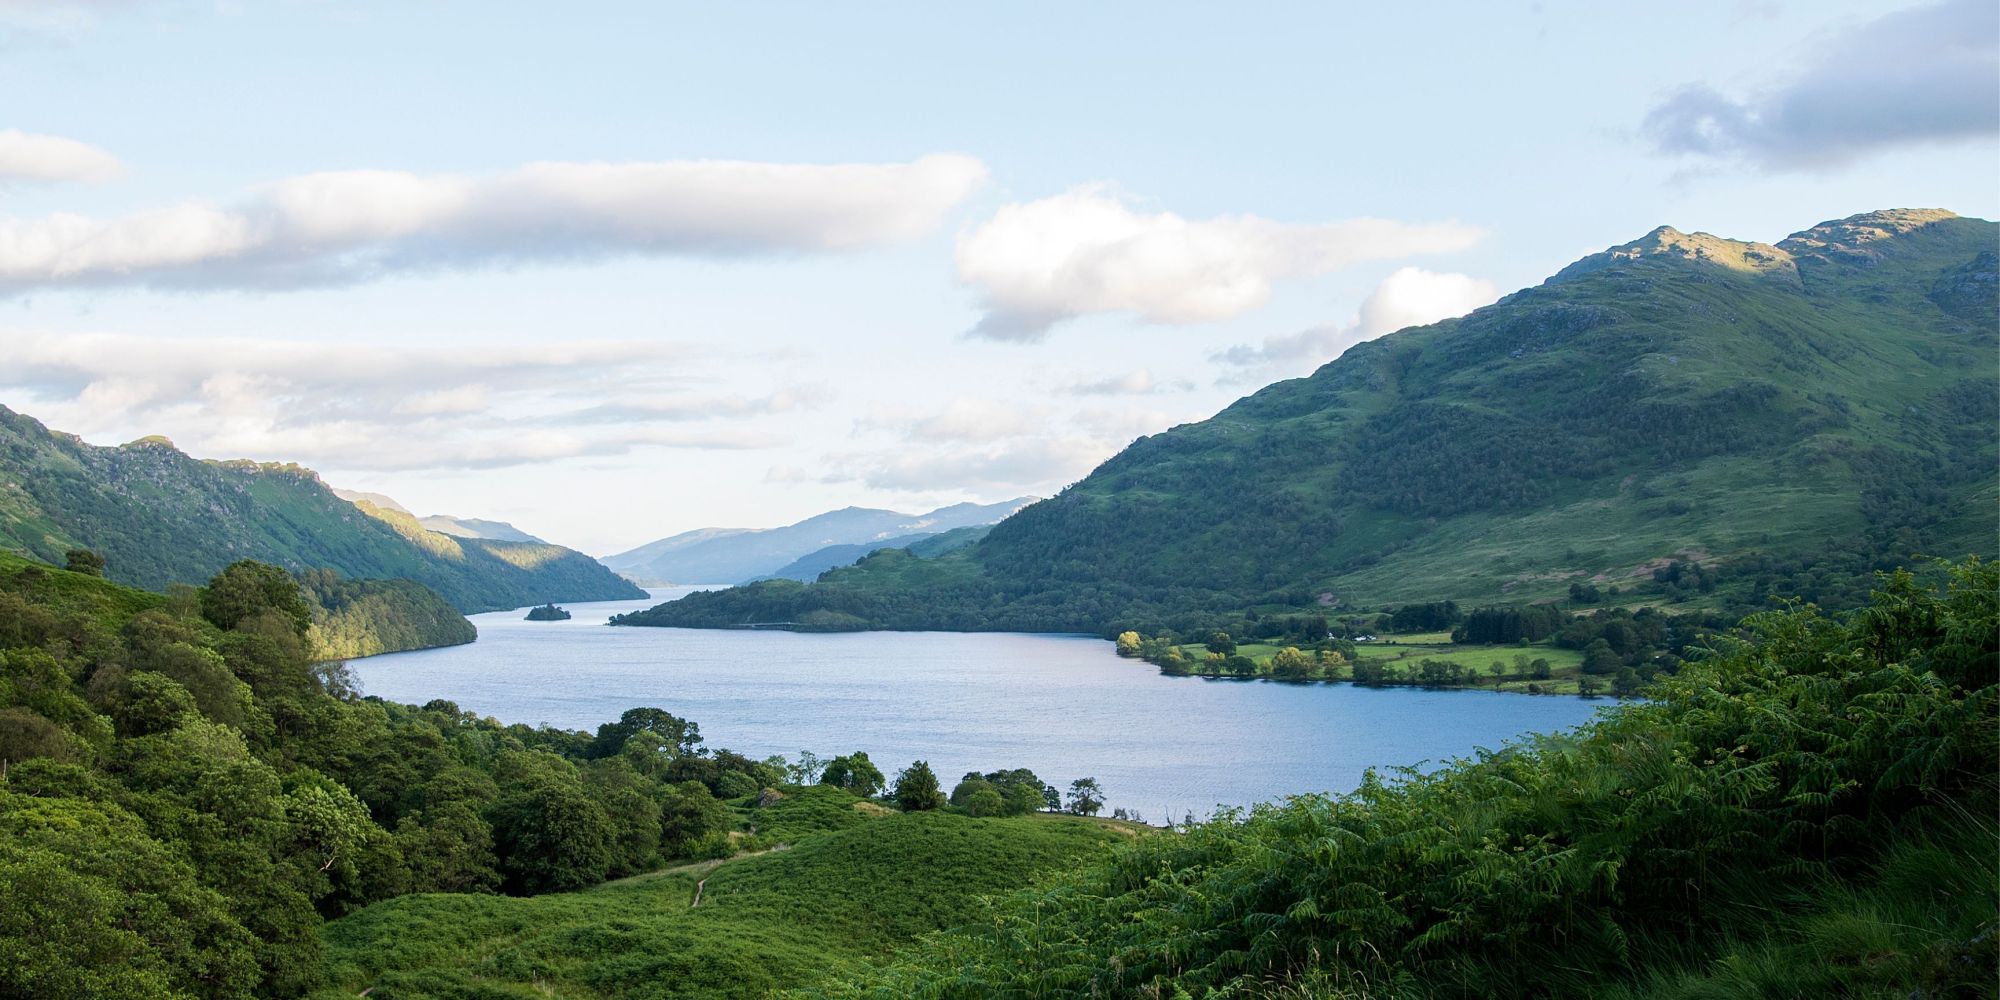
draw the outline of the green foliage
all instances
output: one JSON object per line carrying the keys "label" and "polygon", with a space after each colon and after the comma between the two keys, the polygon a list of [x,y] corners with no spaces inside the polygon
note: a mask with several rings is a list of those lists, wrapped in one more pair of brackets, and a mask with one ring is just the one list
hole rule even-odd
{"label": "green foliage", "polygon": [[1755,618],[1750,640],[1728,640],[1679,675],[1657,682],[1649,702],[1627,704],[1572,734],[1535,737],[1430,774],[1372,775],[1350,796],[1303,796],[1132,843],[1105,861],[1009,898],[985,920],[935,938],[872,973],[812,991],[824,997],[1289,996],[1946,996],[1990,994],[2000,876],[1994,853],[2000,730],[2000,573],[1977,561],[1952,569],[1948,586],[1933,589],[1902,573],[1886,576],[1868,608],[1839,618],[1805,607]]}
{"label": "green foliage", "polygon": [[296,631],[303,635],[312,623],[311,611],[296,581],[278,567],[240,559],[226,567],[211,580],[200,595],[201,614],[207,620],[225,631],[256,615],[267,611],[276,612],[291,622]]}
{"label": "green foliage", "polygon": [[545,604],[532,608],[525,617],[527,621],[556,621],[569,620],[573,617],[570,612],[553,604]]}
{"label": "green foliage", "polygon": [[884,775],[870,760],[865,752],[857,751],[850,755],[836,757],[828,761],[819,779],[820,783],[840,788],[860,797],[871,797],[880,792],[884,784]]}
{"label": "green foliage", "polygon": [[[410,893],[575,890],[658,867],[675,857],[729,854],[740,822],[714,791],[757,787],[782,777],[776,765],[704,747],[696,726],[658,709],[634,709],[594,734],[498,724],[441,701],[418,707],[357,698],[337,670],[314,663],[307,637],[308,603],[291,577],[270,565],[235,563],[202,590],[150,596],[97,577],[0,555],[0,996],[298,997],[322,985],[321,922],[369,903]],[[840,825],[817,815],[794,815],[767,833],[816,832]],[[318,594],[354,594],[357,586],[329,575],[311,575]],[[830,787],[843,820],[861,821],[851,794]]]}
{"label": "green foliage", "polygon": [[934,810],[943,806],[947,801],[942,791],[937,777],[926,761],[919,760],[898,774],[892,795],[900,808],[907,812]]}
{"label": "green foliage", "polygon": [[[329,925],[326,933],[333,986],[324,996],[370,995],[407,998],[558,996],[580,1000],[620,998],[759,998],[879,959],[917,936],[971,920],[980,913],[979,896],[1025,887],[1039,873],[1059,870],[1127,838],[1111,827],[1073,818],[980,819],[932,812],[885,815],[861,825],[807,837],[788,850],[680,868],[579,892],[523,898],[459,895],[406,896],[369,907]],[[853,798],[823,785],[818,793]],[[701,881],[699,906],[690,906]]]}
{"label": "green foliage", "polygon": [[308,639],[314,659],[329,660],[375,655],[379,653],[462,644],[476,640],[476,628],[430,588],[409,580],[349,580],[341,578],[334,570],[310,570],[298,575],[299,586],[312,606]]}
{"label": "green foliage", "polygon": [[94,447],[0,406],[0,479],[14,487],[0,501],[0,548],[59,563],[74,549],[101,553],[112,580],[152,589],[213,576],[234,558],[249,558],[296,573],[326,567],[354,579],[415,581],[437,593],[462,613],[508,609],[550,600],[608,600],[644,597],[644,592],[581,553],[553,545],[448,536],[427,530],[405,514],[350,503],[334,495],[311,471],[292,465],[196,461],[157,437],[114,448]]}
{"label": "green foliage", "polygon": [[[1059,496],[1022,509],[969,549],[928,560],[882,551],[810,584],[766,583],[696,595],[631,616],[622,623],[706,627],[807,621],[816,614],[849,628],[1049,630],[1201,636],[1220,628],[1244,642],[1271,613],[1324,614],[1326,607],[1424,609],[1444,598],[1486,604],[1565,599],[1572,584],[1744,614],[1765,609],[1769,595],[1798,596],[1836,609],[1862,605],[1872,571],[1907,564],[1915,553],[1994,555],[2000,532],[1993,471],[2000,466],[2000,411],[1991,383],[2000,317],[1965,305],[1993,284],[1995,225],[1978,219],[1928,218],[1914,226],[1871,215],[1762,249],[1712,239],[1697,256],[1674,236],[1581,266],[1464,317],[1359,344],[1309,377],[1273,384],[1205,420],[1138,440]],[[1737,266],[1751,251],[1783,266]]]}
{"label": "green foliage", "polygon": [[101,555],[88,549],[72,549],[65,553],[65,567],[68,571],[93,576],[104,576],[105,560]]}

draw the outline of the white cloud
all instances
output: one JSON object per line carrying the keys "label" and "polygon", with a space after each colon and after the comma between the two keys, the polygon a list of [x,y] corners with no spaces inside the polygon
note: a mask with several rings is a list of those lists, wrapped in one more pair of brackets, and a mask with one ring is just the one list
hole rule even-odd
{"label": "white cloud", "polygon": [[1240,366],[1291,366],[1302,359],[1316,366],[1334,358],[1355,344],[1409,327],[1423,325],[1463,315],[1498,299],[1499,291],[1491,282],[1459,273],[1439,273],[1407,266],[1391,274],[1364,299],[1355,318],[1348,325],[1314,327],[1289,335],[1266,338],[1260,346],[1238,345],[1216,354],[1216,360]]}
{"label": "white cloud", "polygon": [[1087,407],[1060,413],[1050,406],[961,397],[934,411],[914,411],[906,407],[878,406],[856,423],[859,429],[886,431],[897,437],[892,445],[825,456],[827,471],[818,472],[795,465],[776,465],[766,470],[767,483],[811,482],[860,485],[918,496],[962,495],[991,500],[1026,494],[1050,495],[1079,478],[1142,434],[1156,433],[1186,419],[1147,408]]}
{"label": "white cloud", "polygon": [[1149,368],[1142,368],[1101,379],[1080,381],[1067,386],[1063,391],[1072,395],[1095,396],[1138,395],[1167,392],[1178,392],[1192,390],[1193,383],[1183,379],[1162,381],[1155,379]]}
{"label": "white cloud", "polygon": [[114,180],[123,175],[125,169],[115,156],[97,147],[71,138],[25,132],[12,128],[0,130],[0,182],[14,180],[101,183]]}
{"label": "white cloud", "polygon": [[1804,60],[1790,78],[1762,92],[1736,98],[1701,83],[1689,85],[1654,107],[1644,119],[1643,130],[1661,152],[1741,161],[1771,171],[1829,169],[1887,148],[1940,142],[1994,139],[2000,128],[2000,8],[1990,0],[1953,0],[1891,13],[1837,35]]}
{"label": "white cloud", "polygon": [[1058,321],[1091,313],[1128,312],[1154,323],[1190,324],[1227,318],[1264,305],[1276,281],[1322,274],[1362,261],[1465,249],[1481,237],[1479,230],[1454,223],[1416,224],[1365,218],[1318,224],[1288,224],[1248,215],[1232,215],[1194,222],[1170,213],[1144,214],[1133,209],[1130,200],[1103,186],[1085,186],[1048,199],[1003,206],[991,219],[959,236],[956,255],[959,279],[981,291],[986,313],[971,334],[994,340],[1038,340]]}
{"label": "white cloud", "polygon": [[533,163],[497,176],[475,177],[363,170],[304,175],[262,186],[231,207],[193,201],[115,219],[61,213],[37,219],[0,218],[0,293],[54,287],[130,285],[183,288],[284,288],[361,282],[396,273],[633,255],[732,255],[837,251],[923,236],[986,177],[985,166],[972,157],[941,153],[907,163],[811,165],[718,161],[623,163]]}
{"label": "white cloud", "polygon": [[[577,341],[461,350],[223,338],[183,338],[0,330],[0,387],[52,427],[86,434],[134,436],[164,431],[197,455],[291,461],[352,471],[501,467],[576,457],[618,455],[647,447],[735,450],[778,447],[788,439],[757,423],[758,418],[805,406],[824,396],[815,387],[783,387],[761,397],[731,397],[690,390],[703,379],[692,372],[705,355],[685,345],[624,341]],[[604,398],[647,400],[650,406],[610,416],[600,411]]]}
{"label": "white cloud", "polygon": [[957,448],[915,451],[903,448],[837,464],[841,471],[825,478],[831,482],[856,482],[873,489],[929,493],[945,488],[988,497],[1049,493],[1082,477],[1117,450],[1093,439],[1064,437],[1051,439],[1025,438],[979,448]]}

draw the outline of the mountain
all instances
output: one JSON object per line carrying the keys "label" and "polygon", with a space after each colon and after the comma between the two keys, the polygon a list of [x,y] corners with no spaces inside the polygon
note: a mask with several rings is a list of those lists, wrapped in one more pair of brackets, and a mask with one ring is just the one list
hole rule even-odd
{"label": "mountain", "polygon": [[96,447],[0,406],[0,547],[59,564],[69,548],[90,548],[105,556],[109,579],[157,591],[175,581],[206,580],[227,564],[248,557],[298,571],[330,568],[351,579],[412,580],[438,593],[461,613],[508,609],[546,602],[630,599],[645,594],[588,557],[562,546],[456,537],[424,529],[407,511],[338,497],[310,470],[296,465],[203,461],[185,455],[164,438],[150,437],[117,447]]}
{"label": "mountain", "polygon": [[1852,607],[1875,569],[1925,554],[1993,554],[2000,529],[2000,407],[1996,407],[1996,225],[1939,211],[1897,209],[1820,224],[1772,246],[1662,228],[1574,263],[1543,283],[1466,316],[1361,343],[1308,377],[1273,384],[1206,420],[1140,439],[1063,493],[1010,516],[974,547],[934,558],[882,551],[811,586],[781,581],[697,596],[622,619],[627,624],[723,626],[747,622],[804,622],[824,626],[1105,630],[1242,624],[1253,629],[1276,613],[1324,614],[1417,601],[1521,603],[1562,598],[1572,583],[1621,588],[1643,599],[1757,607],[1773,591]]}
{"label": "mountain", "polygon": [[376,508],[413,517],[427,530],[462,538],[477,538],[543,544],[549,544],[545,540],[525,532],[505,522],[440,514],[418,517],[406,507],[389,497],[379,493],[332,488],[331,492],[336,496],[354,503],[366,502]]}
{"label": "mountain", "polygon": [[[961,503],[921,514],[907,514],[888,510],[854,507],[823,513],[786,526],[767,529],[704,528],[671,536],[601,560],[605,565],[631,579],[650,584],[732,583],[777,575],[791,563],[831,546],[881,547],[893,540],[941,533],[958,528],[992,524],[1034,501],[1031,497],[992,504]],[[866,554],[866,548],[855,552],[854,559]]]}
{"label": "mountain", "polygon": [[418,518],[419,523],[428,530],[461,538],[473,538],[541,544],[550,544],[543,539],[523,531],[506,522],[439,514]]}

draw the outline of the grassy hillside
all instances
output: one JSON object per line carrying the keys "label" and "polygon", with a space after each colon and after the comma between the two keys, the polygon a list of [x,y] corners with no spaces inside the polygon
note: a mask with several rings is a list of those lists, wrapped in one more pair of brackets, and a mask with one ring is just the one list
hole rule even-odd
{"label": "grassy hillside", "polygon": [[873,627],[1160,631],[1224,611],[1338,610],[1449,598],[1470,604],[1555,599],[1578,581],[1646,592],[1647,600],[1686,598],[1653,578],[1672,561],[1702,566],[1710,582],[1700,601],[1753,607],[1776,591],[1852,607],[1872,570],[1924,554],[1992,553],[2000,530],[2000,406],[1996,406],[1995,224],[1936,212],[1885,212],[1824,224],[1769,247],[1664,229],[1570,266],[1554,278],[1464,317],[1362,343],[1307,378],[1273,384],[1204,421],[1138,440],[1076,485],[1001,522],[975,547],[929,560],[882,552],[809,588],[780,582],[697,596],[625,620],[627,624],[717,626],[751,622],[833,620]]}
{"label": "grassy hillside", "polygon": [[1990,564],[1959,567],[1947,590],[1928,590],[1906,575],[1888,581],[1866,610],[1834,621],[1809,610],[1767,615],[1741,640],[1655,689],[1650,703],[1627,705],[1572,734],[1541,737],[1428,774],[1372,780],[1347,797],[1305,796],[1124,846],[1110,859],[1003,900],[994,915],[925,943],[886,966],[806,992],[820,998],[1150,997],[1259,998],[1608,997],[1612,998],[1992,997],[2000,953],[1995,774],[2000,772],[2000,578]]}
{"label": "grassy hillside", "polygon": [[150,438],[113,448],[95,447],[0,406],[0,547],[58,564],[70,548],[90,548],[105,556],[111,579],[156,591],[173,582],[206,579],[231,562],[248,557],[297,571],[327,568],[353,579],[408,579],[424,584],[465,614],[548,602],[643,598],[644,593],[581,553],[554,545],[455,537],[426,530],[410,515],[338,499],[311,471],[297,466],[193,460],[162,439]]}
{"label": "grassy hillside", "polygon": [[758,998],[884,957],[921,934],[961,924],[979,912],[979,897],[1026,886],[1035,874],[1065,868],[1127,838],[1106,823],[1074,817],[987,819],[937,813],[893,814],[807,839],[790,848],[726,862],[689,865],[580,892],[524,898],[458,895],[411,896],[377,904],[330,924],[325,931],[333,986],[321,995],[329,1000],[367,990],[385,997],[646,998]]}

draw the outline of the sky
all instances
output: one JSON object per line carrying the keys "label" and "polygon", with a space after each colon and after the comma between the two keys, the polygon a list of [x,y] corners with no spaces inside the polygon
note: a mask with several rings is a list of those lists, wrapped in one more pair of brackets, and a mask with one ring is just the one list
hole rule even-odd
{"label": "sky", "polygon": [[1991,1],[1918,4],[1838,2],[1338,4],[763,4],[86,0],[0,0],[0,402],[100,445],[161,433],[195,457],[301,462],[335,486],[386,493],[418,512],[493,518],[601,556],[697,526],[773,526],[846,505],[918,509],[1057,492],[1137,437],[1206,417],[1271,381],[1304,376],[1361,340],[1463,313],[1661,224],[1769,243],[1819,222],[1884,207],[1931,207],[2000,218],[2000,15]]}

